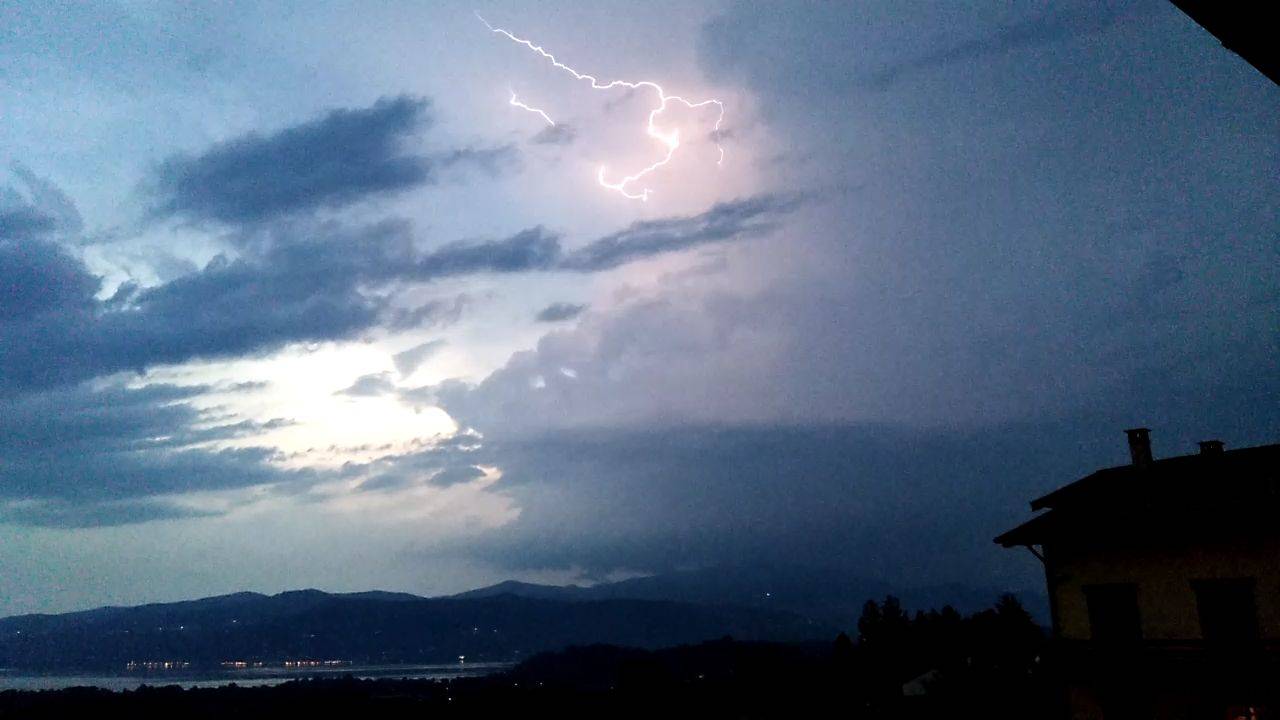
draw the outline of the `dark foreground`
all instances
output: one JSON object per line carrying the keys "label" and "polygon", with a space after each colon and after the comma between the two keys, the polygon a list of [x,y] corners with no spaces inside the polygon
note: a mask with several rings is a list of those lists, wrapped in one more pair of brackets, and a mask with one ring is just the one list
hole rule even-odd
{"label": "dark foreground", "polygon": [[799,644],[747,643],[729,640],[651,651],[604,646],[581,647],[537,656],[503,674],[446,681],[337,678],[301,680],[271,687],[234,687],[208,688],[150,687],[121,692],[84,688],[37,692],[0,692],[0,718],[129,717],[236,718],[485,717],[508,713],[578,717],[798,717],[836,714],[847,717],[1052,717],[1059,714],[1059,695],[1040,669],[1041,634],[1021,609],[1011,604],[967,618],[946,611],[907,619],[894,605],[870,606],[859,624],[859,643],[842,636],[834,642]]}
{"label": "dark foreground", "polygon": [[508,674],[450,681],[329,679],[301,680],[271,687],[234,687],[183,689],[174,685],[119,692],[88,688],[35,692],[8,691],[0,694],[0,718],[134,717],[231,718],[302,717],[336,718],[483,717],[515,712],[575,717],[777,717],[817,715],[834,707],[841,715],[859,717],[950,717],[969,708],[988,717],[1044,717],[1049,712],[1025,712],[1043,703],[1032,682],[969,678],[970,684],[929,697],[894,697],[890,687],[875,687],[858,679],[857,668],[836,663],[830,655],[811,648],[716,643],[657,652],[636,651],[602,646],[576,649],[538,659]]}

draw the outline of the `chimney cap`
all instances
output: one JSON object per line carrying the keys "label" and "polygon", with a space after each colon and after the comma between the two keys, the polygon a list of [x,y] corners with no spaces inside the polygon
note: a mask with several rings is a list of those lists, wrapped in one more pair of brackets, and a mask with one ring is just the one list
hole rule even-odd
{"label": "chimney cap", "polygon": [[1213,439],[1198,442],[1200,455],[1219,454],[1224,452],[1224,444],[1222,440]]}

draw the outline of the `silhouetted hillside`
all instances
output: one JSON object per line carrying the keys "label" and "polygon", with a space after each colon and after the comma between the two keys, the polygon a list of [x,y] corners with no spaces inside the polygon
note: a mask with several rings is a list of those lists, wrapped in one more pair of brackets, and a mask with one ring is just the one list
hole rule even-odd
{"label": "silhouetted hillside", "polygon": [[726,636],[759,640],[795,640],[831,636],[833,629],[789,613],[749,608],[716,607],[663,601],[624,600],[560,601],[503,595],[468,599],[429,599],[394,593],[327,594],[313,589],[266,596],[248,592],[184,602],[124,608],[112,607],[60,615],[30,615],[0,619],[0,666],[31,668],[122,668],[128,661],[181,660],[198,667],[229,660],[340,659],[359,663],[454,662],[461,654],[472,660],[511,660],[576,644],[605,643],[646,648],[662,647]]}
{"label": "silhouetted hillside", "polygon": [[527,598],[570,601],[580,601],[604,598],[596,589],[604,586],[585,587],[577,585],[557,586],[509,580],[497,584],[467,591],[449,596],[455,599],[469,599],[495,597],[501,595],[513,595]]}
{"label": "silhouetted hillside", "polygon": [[[986,607],[1004,591],[996,588],[974,588],[958,584],[940,585],[902,589],[878,580],[846,575],[830,568],[795,566],[780,568],[749,566],[722,566],[692,571],[661,574],[590,586],[555,586],[509,581],[451,596],[455,598],[478,598],[510,593],[523,597],[572,601],[615,599],[658,600],[715,605],[729,605],[795,613],[843,629],[850,628],[867,600],[892,594],[901,598],[904,606],[910,609],[926,609],[950,605],[962,612],[973,612]],[[1044,598],[1033,595],[1025,599],[1034,616],[1041,617]]]}

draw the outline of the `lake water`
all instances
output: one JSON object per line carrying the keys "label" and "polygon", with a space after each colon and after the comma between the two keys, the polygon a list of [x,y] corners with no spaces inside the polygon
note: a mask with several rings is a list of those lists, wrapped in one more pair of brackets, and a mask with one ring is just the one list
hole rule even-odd
{"label": "lake water", "polygon": [[0,690],[47,690],[81,686],[97,687],[112,690],[132,690],[144,685],[155,686],[179,685],[186,688],[223,686],[232,683],[245,687],[274,685],[297,679],[319,677],[337,678],[348,674],[360,679],[445,679],[481,676],[503,671],[511,667],[512,663],[454,663],[450,664],[420,665],[344,666],[329,668],[294,668],[270,667],[204,671],[178,670],[112,674],[33,674],[0,668]]}

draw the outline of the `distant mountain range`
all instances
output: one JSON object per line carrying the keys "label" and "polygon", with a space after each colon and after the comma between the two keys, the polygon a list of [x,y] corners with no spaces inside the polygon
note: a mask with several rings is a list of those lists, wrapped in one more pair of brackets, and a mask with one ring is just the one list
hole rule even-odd
{"label": "distant mountain range", "polygon": [[[589,586],[555,586],[509,581],[451,596],[457,600],[508,595],[537,599],[581,602],[610,599],[661,600],[721,606],[732,606],[794,613],[834,627],[853,629],[866,601],[892,595],[898,597],[905,608],[926,610],[950,605],[964,614],[991,607],[1004,590],[997,588],[975,588],[959,584],[932,585],[904,589],[876,580],[845,575],[833,569],[800,566],[777,568],[749,566],[729,566],[655,575]],[[1018,593],[1034,617],[1043,616],[1044,597],[1026,593]]]}
{"label": "distant mountain range", "polygon": [[[885,584],[796,568],[770,572],[747,568],[719,568],[694,572],[658,575],[587,587],[540,585],[510,581],[448,597],[425,598],[410,594],[376,591],[342,594],[305,590],[268,595],[246,592],[182,602],[98,609],[54,615],[27,615],[0,619],[0,667],[35,669],[123,669],[130,661],[182,661],[194,668],[213,667],[224,661],[344,660],[359,664],[454,662],[461,656],[478,661],[517,660],[542,651],[599,643],[654,649],[729,636],[742,640],[830,640],[842,629],[853,628],[864,602],[893,592]],[[998,593],[946,586],[900,593],[906,607],[938,607],[949,603],[964,612],[990,606]]]}
{"label": "distant mountain range", "polygon": [[508,594],[471,598],[425,598],[395,593],[328,594],[314,589],[270,595],[240,593],[191,601],[124,608],[114,607],[57,615],[28,615],[0,619],[0,667],[47,670],[86,669],[122,670],[131,661],[182,661],[194,668],[215,667],[225,661],[344,660],[359,664],[456,662],[460,656],[479,661],[517,660],[539,652],[595,643],[651,648],[691,643],[724,636],[757,640],[830,639],[837,630],[787,612],[642,600],[596,600],[583,602],[530,598]]}

